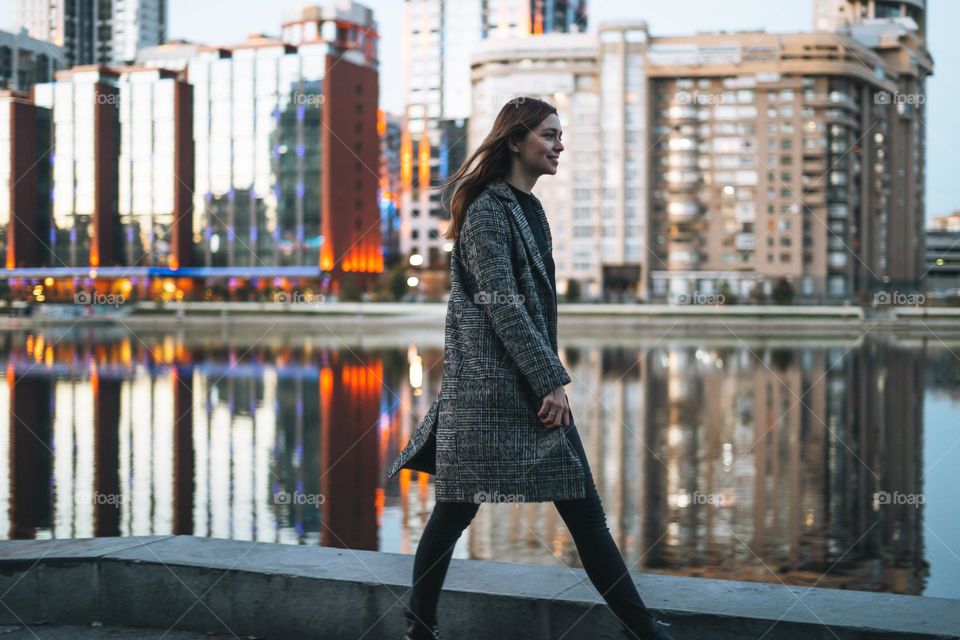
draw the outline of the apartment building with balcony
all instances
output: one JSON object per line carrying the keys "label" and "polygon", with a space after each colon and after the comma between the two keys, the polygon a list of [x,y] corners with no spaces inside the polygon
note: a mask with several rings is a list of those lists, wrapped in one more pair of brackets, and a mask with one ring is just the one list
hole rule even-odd
{"label": "apartment building with balcony", "polygon": [[716,34],[656,39],[649,49],[647,70],[653,93],[650,215],[652,248],[650,294],[653,299],[732,291],[737,296],[747,296],[759,286],[767,296],[778,279],[786,279],[799,297],[823,300],[865,298],[882,288],[917,288],[923,265],[924,77],[932,71],[932,62],[911,18],[866,19],[837,33],[781,34]]}
{"label": "apartment building with balcony", "polygon": [[769,34],[707,35],[658,41],[651,47],[649,72],[654,97],[651,163],[651,298],[718,293],[722,289],[747,297],[759,284],[768,296],[775,281],[785,278],[801,297],[847,298],[894,282],[904,286],[919,275],[912,261],[913,247],[890,247],[894,234],[915,237],[916,209],[895,206],[890,182],[912,165],[914,144],[922,147],[921,118],[911,118],[914,135],[905,138],[897,134],[902,115],[880,97],[900,92],[879,54],[847,37],[833,34]]}
{"label": "apartment building with balcony", "polygon": [[[858,22],[840,25],[837,32],[775,34],[747,32],[654,37],[643,22],[601,24],[596,36],[583,35],[581,75],[598,81],[559,82],[577,66],[561,47],[537,52],[519,38],[484,47],[473,58],[474,106],[469,147],[476,148],[501,104],[518,94],[540,97],[559,106],[566,133],[582,126],[576,114],[559,103],[594,101],[595,135],[567,139],[566,163],[556,177],[545,177],[536,192],[549,200],[556,192],[559,202],[548,204],[558,261],[558,286],[562,291],[575,279],[586,297],[613,300],[672,301],[765,299],[777,292],[801,301],[861,300],[884,288],[915,289],[923,272],[924,79],[933,69],[916,13],[895,17],[871,4],[863,18],[856,2]],[[582,262],[564,252],[588,239],[592,252],[581,250]],[[565,208],[568,201],[584,217],[579,228]],[[570,190],[564,171],[570,171],[578,190]]]}

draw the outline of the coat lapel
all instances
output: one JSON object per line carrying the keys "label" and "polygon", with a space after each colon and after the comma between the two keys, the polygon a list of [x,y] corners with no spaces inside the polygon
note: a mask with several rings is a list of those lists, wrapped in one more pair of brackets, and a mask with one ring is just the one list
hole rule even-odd
{"label": "coat lapel", "polygon": [[[532,259],[537,271],[542,279],[551,298],[554,294],[548,273],[535,238],[527,222],[526,216],[509,186],[501,176],[491,181],[488,186],[507,206],[520,230],[523,241]],[[533,200],[548,246],[548,250],[552,252],[552,238],[545,213],[538,199],[534,196]]]}

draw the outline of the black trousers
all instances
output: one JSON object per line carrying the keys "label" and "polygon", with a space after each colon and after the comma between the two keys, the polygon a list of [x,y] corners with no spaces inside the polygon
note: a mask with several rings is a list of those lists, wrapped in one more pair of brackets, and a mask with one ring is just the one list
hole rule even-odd
{"label": "black trousers", "polygon": [[[626,628],[643,637],[638,630],[648,629],[652,616],[640,596],[608,528],[604,511],[577,429],[572,419],[565,432],[581,459],[586,476],[586,497],[579,499],[553,501],[572,536],[585,571],[593,584],[618,619]],[[436,624],[438,600],[456,542],[478,511],[480,504],[463,502],[437,502],[420,540],[414,561],[413,584],[409,604],[410,611],[427,625]]]}

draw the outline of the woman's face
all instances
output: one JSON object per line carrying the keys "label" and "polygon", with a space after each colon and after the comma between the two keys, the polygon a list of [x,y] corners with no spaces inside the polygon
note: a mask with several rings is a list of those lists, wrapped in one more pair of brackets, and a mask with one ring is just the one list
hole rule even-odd
{"label": "woman's face", "polygon": [[561,141],[562,131],[559,118],[556,114],[550,114],[534,129],[528,133],[524,140],[515,145],[519,152],[516,157],[525,167],[529,173],[538,176],[546,174],[556,174],[559,162],[559,157],[564,148]]}

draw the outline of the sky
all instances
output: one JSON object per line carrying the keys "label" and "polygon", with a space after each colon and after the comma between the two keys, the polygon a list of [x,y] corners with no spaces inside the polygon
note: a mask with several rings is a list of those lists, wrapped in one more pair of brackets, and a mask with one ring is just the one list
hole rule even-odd
{"label": "sky", "polygon": [[[934,73],[927,78],[927,219],[960,209],[960,187],[956,178],[960,155],[960,128],[955,121],[960,112],[960,36],[954,26],[960,23],[960,3],[955,0],[928,0],[928,41],[935,64]],[[703,31],[763,29],[770,32],[808,31],[812,29],[813,0],[674,0],[668,2],[644,0],[589,0],[589,31],[595,31],[597,24],[606,20],[645,19],[653,36],[690,34]],[[260,32],[277,35],[285,12],[306,4],[305,0],[170,0],[169,39],[179,38],[210,44],[228,44],[243,41],[248,33]],[[401,60],[403,0],[359,0],[374,10],[380,37],[380,106],[389,111],[401,112],[403,103]],[[11,30],[14,24],[14,0],[0,0],[0,29]]]}

